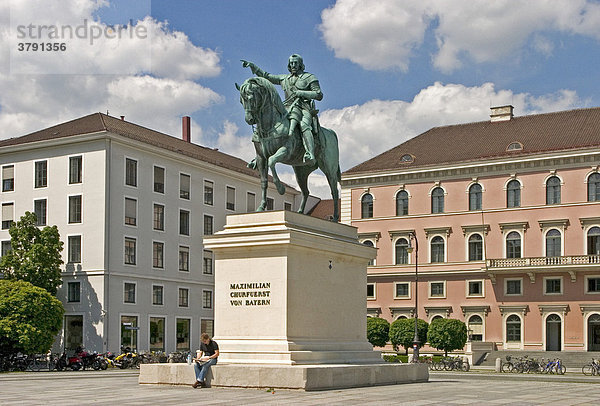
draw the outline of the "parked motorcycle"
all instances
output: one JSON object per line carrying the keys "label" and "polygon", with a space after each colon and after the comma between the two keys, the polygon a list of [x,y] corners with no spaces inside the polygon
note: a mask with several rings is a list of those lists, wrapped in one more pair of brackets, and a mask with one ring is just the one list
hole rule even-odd
{"label": "parked motorcycle", "polygon": [[65,369],[70,368],[74,371],[80,370],[83,366],[83,362],[81,358],[75,354],[75,355],[71,356],[67,356],[66,349],[62,355],[59,359],[56,365],[56,369],[59,371],[67,370]]}
{"label": "parked motorcycle", "polygon": [[102,366],[101,358],[99,356],[97,352],[90,353],[81,347],[76,349],[76,355],[81,358],[83,367],[83,371],[84,370],[89,367],[93,368],[95,370],[100,370]]}

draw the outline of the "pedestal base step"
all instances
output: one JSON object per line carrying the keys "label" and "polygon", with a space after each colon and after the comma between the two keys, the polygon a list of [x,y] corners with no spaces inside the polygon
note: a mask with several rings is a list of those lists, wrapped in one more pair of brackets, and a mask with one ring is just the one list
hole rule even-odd
{"label": "pedestal base step", "polygon": [[[427,382],[429,378],[429,372],[426,364],[356,364],[325,365],[296,365],[292,366],[284,365],[218,364],[211,368],[211,373],[207,378],[208,386],[225,387],[301,389],[307,391],[408,383]],[[139,384],[177,384],[192,385],[195,379],[193,366],[185,364],[143,364],[140,369]]]}

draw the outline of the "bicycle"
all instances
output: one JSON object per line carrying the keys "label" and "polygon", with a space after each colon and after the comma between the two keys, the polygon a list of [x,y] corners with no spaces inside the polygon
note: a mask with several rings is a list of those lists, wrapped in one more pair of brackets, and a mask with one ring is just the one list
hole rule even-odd
{"label": "bicycle", "polygon": [[584,375],[591,376],[600,375],[600,361],[597,360],[592,358],[592,359],[591,363],[586,365],[582,367],[582,372]]}

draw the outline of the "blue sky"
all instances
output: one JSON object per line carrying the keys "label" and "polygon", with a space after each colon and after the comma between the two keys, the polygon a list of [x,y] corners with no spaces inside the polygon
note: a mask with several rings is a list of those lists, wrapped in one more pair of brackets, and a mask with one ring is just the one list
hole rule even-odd
{"label": "blue sky", "polygon": [[[318,76],[325,96],[319,104],[322,124],[337,131],[340,141],[342,171],[351,167],[434,126],[486,120],[491,105],[514,104],[516,116],[599,105],[600,5],[597,1],[573,0],[469,0],[376,0],[246,1],[168,0],[58,0],[50,5],[42,0],[12,1],[9,11],[15,21],[21,12],[33,21],[54,20],[74,24],[88,16],[105,25],[134,23],[146,25],[154,33],[151,46],[146,43],[124,42],[113,48],[110,42],[65,55],[66,66],[89,66],[103,75],[70,74],[67,67],[61,75],[23,75],[0,65],[0,138],[15,136],[97,111],[126,116],[128,120],[178,136],[180,115],[192,115],[194,141],[247,159],[251,158],[250,127],[245,123],[234,82],[240,83],[252,74],[238,62],[242,57],[273,73],[285,73],[288,55],[300,52],[309,71]],[[316,194],[326,196],[323,177],[317,174],[310,180]],[[150,65],[144,65],[132,50],[151,47]],[[0,30],[0,38],[5,40],[1,51],[6,52],[6,31]],[[115,67],[129,67],[129,73],[115,72]],[[6,28],[8,21],[0,16],[0,28]],[[293,183],[289,171],[285,180]]]}

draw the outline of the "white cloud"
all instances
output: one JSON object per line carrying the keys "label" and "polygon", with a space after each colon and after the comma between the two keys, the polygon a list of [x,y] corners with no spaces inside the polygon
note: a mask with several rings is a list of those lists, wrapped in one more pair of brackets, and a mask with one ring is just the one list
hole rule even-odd
{"label": "white cloud", "polygon": [[335,53],[337,57],[349,59],[367,69],[380,69],[399,68],[406,71],[414,49],[422,45],[426,29],[431,28],[435,36],[438,49],[432,57],[434,66],[444,72],[450,72],[460,67],[468,59],[478,63],[500,61],[510,56],[518,57],[519,51],[531,40],[533,49],[545,56],[549,55],[554,46],[550,40],[539,35],[546,32],[557,32],[587,36],[600,40],[600,4],[590,0],[542,0],[534,1],[490,0],[452,1],[426,0],[338,0],[334,6],[323,11],[320,29],[326,43]]}
{"label": "white cloud", "polygon": [[580,106],[586,103],[579,99],[575,91],[561,90],[554,94],[535,96],[525,93],[514,93],[509,90],[500,90],[496,91],[492,83],[486,83],[481,86],[469,87],[456,84],[443,84],[438,82],[422,90],[409,102],[398,100],[372,100],[364,104],[351,106],[340,109],[323,111],[320,117],[321,125],[334,129],[338,135],[340,148],[340,166],[343,171],[375,156],[435,126],[489,120],[490,105],[513,104],[516,115],[522,115],[563,110]]}
{"label": "white cloud", "polygon": [[[133,24],[147,28],[152,40],[146,43],[142,39],[125,37],[119,41],[102,38],[92,46],[84,41],[67,42],[67,46],[74,52],[65,53],[54,68],[59,75],[27,74],[9,69],[9,13],[13,24],[17,21],[26,21],[39,25],[81,25],[84,20],[106,29],[106,24],[94,18],[93,13],[110,3],[105,0],[57,0],[50,2],[43,0],[0,1],[0,113],[0,138],[12,137],[95,112],[108,110],[113,116],[125,115],[127,120],[177,136],[181,131],[180,117],[223,101],[223,96],[193,81],[202,78],[220,74],[220,57],[216,51],[195,45],[184,33],[170,30],[167,24],[147,17]],[[195,141],[201,138],[202,130],[197,123],[193,123],[193,136]],[[78,75],[69,74],[74,68],[93,73],[119,73]]]}
{"label": "white cloud", "polygon": [[250,132],[247,136],[238,136],[239,127],[234,123],[226,120],[223,125],[223,130],[218,133],[217,140],[217,146],[221,151],[248,161],[248,162],[255,157],[255,150],[251,140],[251,136]]}

